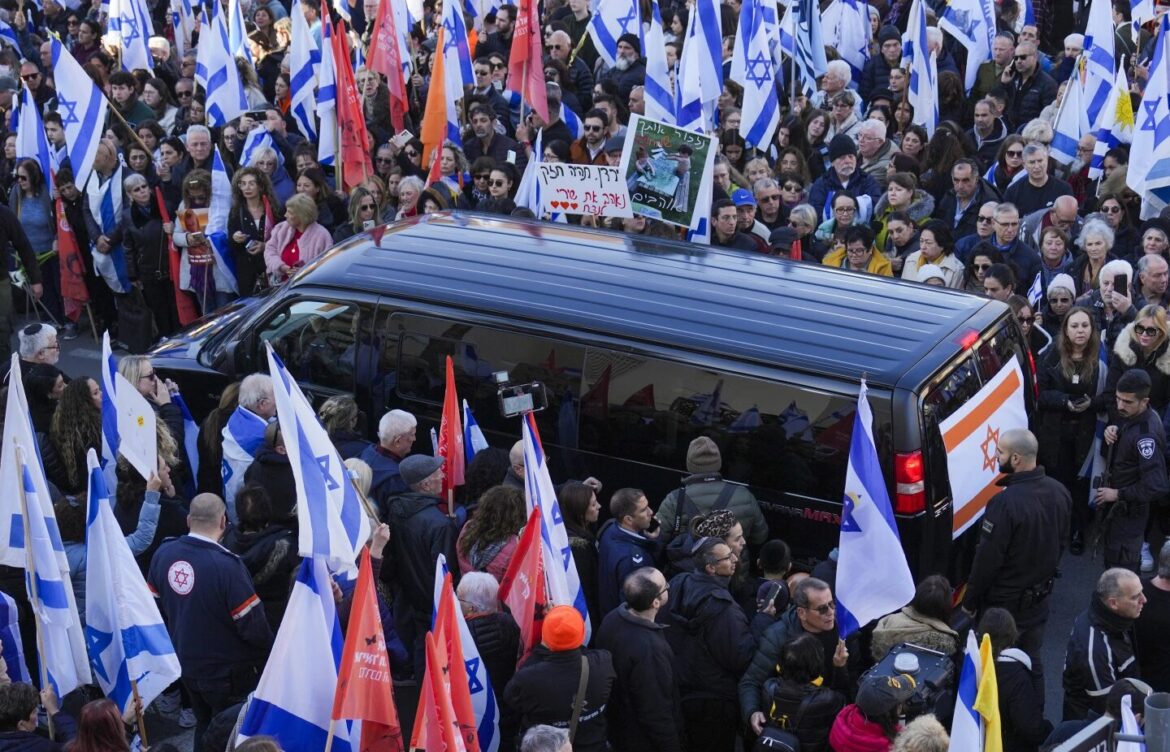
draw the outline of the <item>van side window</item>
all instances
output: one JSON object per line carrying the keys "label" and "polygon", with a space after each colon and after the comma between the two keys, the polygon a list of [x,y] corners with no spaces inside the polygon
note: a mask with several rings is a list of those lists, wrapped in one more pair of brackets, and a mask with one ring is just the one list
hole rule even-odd
{"label": "van side window", "polygon": [[576,409],[571,397],[579,393],[584,347],[546,338],[416,315],[396,313],[389,318],[383,338],[396,341],[397,359],[393,365],[394,389],[387,394],[388,399],[421,416],[440,413],[445,389],[445,361],[451,355],[459,398],[467,400],[490,443],[506,447],[521,437],[518,418],[502,418],[498,401],[498,389],[493,374],[500,371],[508,371],[512,383],[540,382],[548,389],[549,407],[537,414],[537,424],[543,444],[572,445],[576,443]]}
{"label": "van side window", "polygon": [[[586,359],[583,393],[580,399],[581,449],[674,470],[685,476],[687,447],[700,434],[712,438],[720,447],[724,478],[781,494],[792,493],[841,502],[857,397],[815,391],[803,387],[754,379],[677,363],[591,348]],[[888,444],[889,430],[888,411],[878,412],[878,442]]]}
{"label": "van side window", "polygon": [[355,375],[372,372],[371,359],[360,344],[367,339],[361,332],[372,323],[372,310],[362,310],[358,305],[331,301],[300,299],[290,302],[269,319],[259,334],[260,343],[256,357],[256,363],[265,363],[262,342],[268,342],[298,382],[338,392],[353,392]]}

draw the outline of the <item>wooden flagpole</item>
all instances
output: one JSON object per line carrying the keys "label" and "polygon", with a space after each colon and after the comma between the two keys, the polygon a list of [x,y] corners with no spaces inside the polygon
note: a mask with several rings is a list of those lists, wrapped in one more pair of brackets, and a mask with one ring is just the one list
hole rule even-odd
{"label": "wooden flagpole", "polygon": [[137,726],[142,748],[146,749],[149,747],[141,699],[138,690],[137,681],[133,679],[130,682],[131,686]]}

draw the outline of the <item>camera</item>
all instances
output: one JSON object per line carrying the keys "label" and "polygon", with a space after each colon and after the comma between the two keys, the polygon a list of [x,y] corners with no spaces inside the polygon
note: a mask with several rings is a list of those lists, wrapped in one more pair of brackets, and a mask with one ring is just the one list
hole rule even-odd
{"label": "camera", "polygon": [[497,385],[498,399],[501,415],[506,418],[517,417],[529,412],[538,412],[547,408],[548,404],[547,388],[540,382],[534,382],[519,384],[512,384],[507,370],[493,373],[493,378]]}

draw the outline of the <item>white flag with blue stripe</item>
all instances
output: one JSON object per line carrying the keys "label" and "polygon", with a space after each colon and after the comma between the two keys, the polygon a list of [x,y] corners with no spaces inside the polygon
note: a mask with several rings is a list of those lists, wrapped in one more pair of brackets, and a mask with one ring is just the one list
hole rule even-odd
{"label": "white flag with blue stripe", "polygon": [[817,77],[827,72],[827,60],[825,54],[819,5],[816,0],[800,0],[789,7],[788,14],[793,15],[792,28],[794,62],[797,70],[798,85],[809,95],[817,90]]}
{"label": "white flag with blue stripe", "polygon": [[[304,558],[301,563],[286,611],[261,678],[249,704],[237,738],[237,743],[253,736],[268,735],[275,737],[284,752],[320,752],[325,749],[340,661],[344,643],[332,593],[328,568],[323,558]],[[333,752],[348,752],[351,722],[339,721],[334,725]]]}
{"label": "white flag with blue stripe", "polygon": [[1089,125],[1094,128],[1098,127],[1100,114],[1104,107],[1114,82],[1116,69],[1115,54],[1115,31],[1112,19],[1112,3],[1108,0],[1091,0],[1084,42],[1085,70],[1084,93]]}
{"label": "white flag with blue stripe", "polygon": [[[500,745],[499,719],[500,711],[496,696],[486,667],[461,609],[457,607],[454,611],[458,626],[473,710],[476,719],[478,741],[481,752],[498,752]],[[436,561],[432,624],[436,616],[446,575],[449,571],[445,555],[440,553]]]}
{"label": "white flag with blue stripe", "polygon": [[60,697],[91,680],[84,637],[69,576],[69,569],[38,450],[20,370],[19,355],[12,357],[0,460],[0,486],[6,490],[0,497],[0,540],[6,543],[0,550],[0,564],[24,569],[27,593],[40,629],[40,670]]}
{"label": "white flag with blue stripe", "polygon": [[133,707],[132,681],[136,682],[138,694],[145,707],[182,675],[179,661],[155,600],[150,592],[114,514],[112,503],[94,450],[90,449],[87,456],[89,475],[86,542],[86,634],[94,676],[102,690],[124,713]]}
{"label": "white flag with blue stripe", "polygon": [[698,3],[689,18],[686,39],[678,65],[677,80],[679,85],[677,127],[710,134],[714,129],[716,103],[723,88],[721,23],[718,9],[714,3]]}
{"label": "white flag with blue stripe", "polygon": [[52,180],[52,176],[55,171],[50,149],[44,129],[40,111],[31,92],[27,87],[22,87],[18,119],[16,152],[17,160],[32,159],[38,163],[46,180]]}
{"label": "white flag with blue stripe", "polygon": [[1077,152],[1080,138],[1091,130],[1084,101],[1084,92],[1078,75],[1073,75],[1068,80],[1063,98],[1053,125],[1054,134],[1050,149],[1050,157],[1067,166],[1077,159]]}
{"label": "white flag with blue stripe", "polygon": [[872,34],[867,5],[856,0],[834,0],[824,11],[821,19],[825,43],[837,49],[842,59],[848,62],[853,72],[853,80],[859,80],[863,69],[869,57],[869,46]]}
{"label": "white flag with blue stripe", "polygon": [[644,84],[644,100],[646,116],[672,125],[676,123],[677,106],[676,95],[676,83],[672,80],[666,57],[663,26],[658,0],[651,0],[651,19],[644,35],[643,54],[645,59],[646,69]]}
{"label": "white flag with blue stripe", "polygon": [[[179,409],[183,416],[184,434],[184,447],[186,451],[188,464],[190,468],[190,473],[192,484],[198,476],[199,468],[198,442],[200,431],[200,426],[195,420],[185,401],[180,394],[173,394],[172,401]],[[194,491],[188,497],[194,498]]]}
{"label": "white flag with blue stripe", "polygon": [[[763,0],[746,0],[741,6],[738,32],[735,38],[730,77],[744,86],[742,117],[738,133],[750,147],[768,147],[781,120],[776,82],[777,69],[773,66],[772,55],[768,43],[764,21]],[[853,2],[853,0],[837,0],[837,2]]]}
{"label": "white flag with blue stripe", "polygon": [[32,683],[33,680],[28,668],[19,626],[19,614],[17,605],[14,599],[7,593],[0,591],[0,652],[5,662],[9,679],[14,682]]}
{"label": "white flag with blue stripe", "polygon": [[941,16],[938,23],[939,28],[948,33],[967,49],[967,56],[965,79],[965,90],[969,93],[976,82],[978,69],[981,64],[991,59],[992,46],[996,30],[994,0],[951,0],[943,6]]}
{"label": "white flag with blue stripe", "polygon": [[153,70],[153,59],[148,46],[148,39],[154,35],[153,23],[143,0],[111,0],[108,21],[108,35],[112,43],[121,50],[120,57],[123,70],[128,71],[139,69]]}
{"label": "white flag with blue stripe", "polygon": [[[583,124],[576,113],[562,102],[560,111],[562,120],[572,135],[574,139],[578,139],[584,136]],[[673,123],[673,112],[671,116]]]}
{"label": "white flag with blue stripe", "polygon": [[250,64],[254,63],[246,31],[240,0],[229,0],[228,13],[229,49],[235,57],[246,59]]}
{"label": "white flag with blue stripe", "polygon": [[211,175],[212,187],[207,225],[204,232],[210,243],[217,262],[212,266],[216,291],[238,293],[238,285],[236,277],[234,257],[228,244],[228,223],[231,206],[231,183],[218,146],[213,147]]}
{"label": "white flag with blue stripe", "polygon": [[471,461],[478,452],[486,449],[489,445],[482,431],[479,427],[465,398],[463,404],[464,445],[467,464]]}
{"label": "white flag with blue stripe", "polygon": [[321,53],[310,30],[299,2],[293,9],[291,14],[292,30],[289,54],[290,66],[289,70],[290,80],[291,102],[290,110],[303,135],[311,142],[317,141],[317,127],[314,115],[315,95],[314,87],[318,78],[318,71],[321,61]]}
{"label": "white flag with blue stripe", "polygon": [[571,605],[581,613],[586,629],[586,643],[590,639],[591,625],[584,594],[569,543],[567,533],[546,462],[547,457],[543,451],[533,413],[526,413],[522,424],[525,465],[525,496],[528,515],[536,506],[540,508],[543,521],[542,540],[549,601],[556,605]]}
{"label": "white flag with blue stripe", "polygon": [[[614,67],[617,60],[617,44],[620,37],[625,34],[633,34],[642,39],[642,27],[638,3],[634,0],[600,0],[587,28],[596,50],[608,68]],[[644,55],[647,48],[643,47]]]}
{"label": "white flag with blue stripe", "polygon": [[243,486],[245,473],[264,442],[264,437],[268,422],[263,418],[240,405],[232,413],[222,431],[222,450],[221,473],[224,489],[224,499],[227,509],[228,517],[234,522],[238,521],[235,509],[235,497]]}
{"label": "white flag with blue stripe", "polygon": [[269,131],[262,125],[257,125],[247,132],[241,151],[240,166],[252,166],[259,155],[260,150],[271,147],[277,155],[278,164],[284,166],[284,157],[281,150],[277,146]]}
{"label": "white flag with blue stripe", "polygon": [[0,20],[0,43],[6,44],[12,47],[19,53],[20,49],[19,39],[14,28],[4,21]]}
{"label": "white flag with blue stripe", "polygon": [[909,63],[910,69],[909,92],[908,100],[914,109],[914,123],[922,126],[927,132],[928,136],[932,136],[938,124],[939,115],[936,53],[930,52],[927,39],[926,8],[923,0],[914,0],[908,19],[907,30],[903,36],[903,64]]}
{"label": "white flag with blue stripe", "polygon": [[182,59],[191,47],[191,42],[196,24],[196,13],[190,0],[170,0],[170,13],[174,34],[174,41],[178,58]]}
{"label": "white flag with blue stripe", "polygon": [[854,420],[847,467],[839,546],[837,585],[837,616],[839,632],[843,639],[876,619],[900,609],[913,599],[915,592],[915,584],[905,557],[873,436],[873,415],[868,401],[866,381],[862,378]]}
{"label": "white flag with blue stripe", "polygon": [[1170,14],[1164,14],[1161,20],[1148,79],[1139,110],[1135,115],[1135,125],[1131,154],[1142,155],[1144,159],[1132,160],[1127,172],[1127,185],[1143,198],[1142,219],[1153,216],[1170,202],[1170,196],[1159,196],[1155,191],[1165,191],[1170,184]]}
{"label": "white flag with blue stripe", "polygon": [[112,354],[109,332],[105,331],[103,335],[101,360],[102,430],[101,463],[107,487],[112,493],[116,493],[116,461],[121,443],[117,417],[117,410],[114,400],[116,393],[117,362]]}
{"label": "white flag with blue stripe", "polygon": [[[230,53],[228,30],[224,18],[225,14],[218,3],[213,2],[205,5],[197,52],[195,80],[206,92],[206,112],[209,126],[222,126],[245,112],[249,108],[242,80],[236,65],[236,57]],[[210,17],[206,11],[210,7]]]}
{"label": "white flag with blue stripe", "polygon": [[973,630],[968,630],[966,648],[961,666],[950,739],[949,752],[984,752],[984,726],[982,716],[975,708],[981,676],[981,661],[979,649]]}
{"label": "white flag with blue stripe", "polygon": [[76,185],[84,186],[89,178],[97,148],[106,122],[108,102],[102,92],[58,39],[54,37],[50,41],[52,54],[54,82],[56,87],[58,106],[57,111],[61,114],[70,165],[73,170]]}
{"label": "white flag with blue stripe", "polygon": [[[516,205],[526,207],[540,218],[544,213],[542,209],[543,203],[542,190],[539,178],[539,166],[543,161],[543,129],[538,132],[534,142],[532,156],[524,170],[514,198]],[[567,223],[567,219],[564,213],[558,212],[550,212],[548,218],[550,222]]]}
{"label": "white flag with blue stripe", "polygon": [[[103,179],[98,172],[90,170],[88,183],[80,183],[87,197],[91,214],[105,235],[112,238],[121,221],[124,193],[122,181],[123,169],[119,162],[110,178]],[[95,271],[115,293],[123,294],[130,292],[132,286],[122,243],[111,243],[108,253],[100,253],[93,249],[91,255]]]}
{"label": "white flag with blue stripe", "polygon": [[333,165],[339,149],[337,141],[337,113],[338,95],[335,64],[332,39],[337,29],[327,16],[322,18],[322,38],[321,63],[318,73],[316,96],[317,114],[319,118],[318,161],[321,165]]}
{"label": "white flag with blue stripe", "polygon": [[357,554],[370,537],[370,522],[336,449],[296,382],[269,345],[266,345],[269,367],[281,430],[297,490],[296,508],[299,527],[299,551],[302,555],[326,558],[334,572],[354,570]]}

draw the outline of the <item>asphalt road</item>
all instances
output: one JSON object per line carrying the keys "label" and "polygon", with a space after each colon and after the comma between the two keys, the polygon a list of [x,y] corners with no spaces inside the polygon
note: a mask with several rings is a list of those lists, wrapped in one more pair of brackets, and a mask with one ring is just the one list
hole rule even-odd
{"label": "asphalt road", "polygon": [[[1051,597],[1051,614],[1047,625],[1043,647],[1043,661],[1046,689],[1045,716],[1055,723],[1060,721],[1062,700],[1061,675],[1068,636],[1076,616],[1087,607],[1097,577],[1103,569],[1101,561],[1092,559],[1088,554],[1077,557],[1066,553],[1061,569],[1061,575]],[[87,330],[76,339],[68,342],[63,341],[59,366],[72,377],[83,375],[98,378],[101,347]],[[192,733],[178,727],[173,720],[151,713],[148,717],[149,737],[152,743],[167,741],[177,745],[182,752],[191,752]]]}

